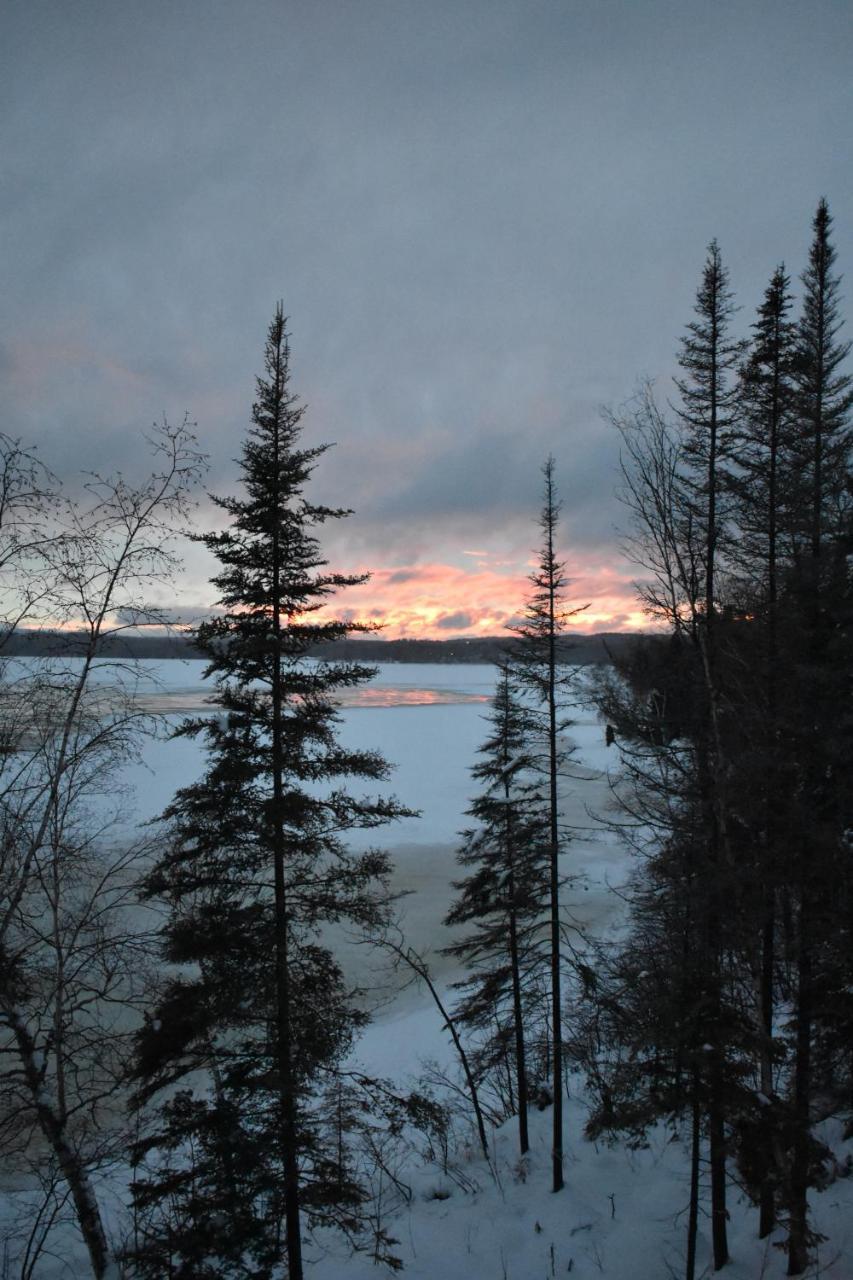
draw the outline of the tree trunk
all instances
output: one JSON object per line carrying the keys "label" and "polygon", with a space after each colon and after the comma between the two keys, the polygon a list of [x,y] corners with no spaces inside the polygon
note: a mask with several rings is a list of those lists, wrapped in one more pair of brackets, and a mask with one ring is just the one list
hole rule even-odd
{"label": "tree trunk", "polygon": [[446,1008],[431,978],[427,964],[412,948],[407,948],[386,937],[376,939],[375,945],[385,948],[406,965],[425,983],[451,1037],[463,1070],[474,1110],[481,1145],[485,1159],[490,1160],[485,1123],[479,1101],[479,1097],[469,1060],[457,1031],[454,1020]]}
{"label": "tree trunk", "polygon": [[691,1088],[691,1145],[690,1168],[690,1194],[688,1216],[688,1229],[685,1280],[695,1280],[696,1254],[698,1227],[699,1185],[701,1122],[698,1072],[694,1066],[692,1073]]}
{"label": "tree trunk", "polygon": [[810,1125],[812,984],[809,907],[806,889],[803,885],[799,926],[798,969],[798,985],[796,1019],[796,1053],[794,1087],[794,1115],[795,1129],[791,1175],[791,1200],[788,1245],[788,1276],[800,1275],[808,1265],[808,1207],[807,1203]]}
{"label": "tree trunk", "polygon": [[[707,1116],[710,1151],[711,1212],[714,1270],[720,1270],[729,1260],[727,1240],[725,1108],[724,1068],[726,1046],[723,1041],[722,1024],[723,984],[721,969],[723,904],[721,893],[721,877],[731,867],[731,859],[721,857],[726,845],[726,829],[719,819],[722,800],[719,763],[719,755],[707,741],[708,727],[703,725],[698,765],[707,837],[705,856],[705,901],[699,906],[703,914],[703,980],[706,985],[707,999],[706,1027],[708,1060]],[[705,670],[709,693],[710,725],[716,729],[716,707],[710,653],[706,653]]]}
{"label": "tree trunk", "polygon": [[528,1122],[528,1093],[527,1089],[525,1043],[523,1022],[516,920],[514,907],[510,914],[509,926],[510,936],[510,955],[512,976],[513,1008],[514,1025],[520,1152],[523,1157],[529,1149]]}
{"label": "tree trunk", "polygon": [[[556,626],[554,593],[552,589],[550,599],[549,668],[548,677],[549,743],[550,876],[552,1020],[553,1034],[553,1098],[552,1189],[555,1193],[563,1188],[563,1092],[562,1067],[561,955],[559,900],[559,846],[557,780],[556,667]],[[553,560],[552,527],[548,526],[549,555]]]}
{"label": "tree trunk", "polygon": [[403,957],[424,980],[451,1036],[462,1066],[474,1110],[481,1145],[486,1162],[490,1161],[488,1142],[483,1114],[480,1106],[478,1092],[468,1058],[460,1039],[453,1019],[445,1007],[433,983],[425,965],[420,966],[407,955]]}
{"label": "tree trunk", "polygon": [[[277,1015],[276,1042],[281,1118],[281,1134],[288,1269],[289,1280],[302,1280],[301,1238],[296,1106],[291,1050],[291,1032],[288,950],[288,919],[285,893],[283,843],[280,837],[280,821],[277,822],[275,861],[276,978]],[[277,771],[277,808],[281,801],[281,778]]]}
{"label": "tree trunk", "polygon": [[[713,883],[711,904],[707,908],[708,943],[705,962],[708,973],[710,1006],[708,1018],[710,1043],[707,1111],[710,1157],[711,1215],[714,1270],[720,1270],[729,1260],[727,1237],[725,1104],[723,1067],[725,1050],[721,1029],[722,1013],[722,976],[720,970],[720,930],[721,912],[718,897],[718,883]],[[717,827],[712,817],[712,837],[710,841],[712,876],[718,882],[720,869]]]}
{"label": "tree trunk", "polygon": [[[283,707],[281,673],[281,571],[282,549],[279,544],[279,523],[274,523],[272,557],[273,585],[273,644],[271,682],[272,722],[273,846],[275,913],[276,1051],[279,1079],[279,1093],[287,1255],[289,1280],[303,1280],[297,1141],[297,1109],[292,1054],[288,936],[289,925],[285,875],[285,848],[283,806],[284,750],[282,730]],[[273,479],[276,495],[280,494],[280,440],[277,422],[274,442],[276,473]],[[284,376],[279,349],[275,366],[276,391],[282,385],[276,404],[282,403]]]}
{"label": "tree trunk", "polygon": [[[774,1088],[772,1064],[776,930],[776,892],[777,874],[773,871],[778,858],[776,810],[779,788],[776,766],[778,711],[777,671],[779,659],[777,604],[777,476],[779,424],[781,416],[778,335],[777,330],[777,355],[774,363],[768,494],[769,513],[768,532],[768,646],[767,681],[768,759],[770,763],[770,777],[767,789],[769,802],[766,809],[764,863],[762,870],[763,915],[761,949],[760,995],[761,1011],[760,1074],[762,1092],[768,1100],[773,1096]],[[776,1220],[775,1189],[777,1171],[772,1168],[772,1155],[768,1153],[768,1166],[760,1190],[759,1221],[759,1238],[766,1238],[774,1228]]]}
{"label": "tree trunk", "polygon": [[[505,809],[505,836],[509,866],[508,886],[509,906],[508,916],[514,1028],[520,1153],[523,1157],[529,1149],[528,1120],[528,1100],[525,1045],[521,989],[516,906],[516,885],[514,863],[513,825],[510,813],[510,785],[505,773],[504,789]],[[510,764],[504,752],[504,768]]]}
{"label": "tree trunk", "polygon": [[[775,939],[775,906],[773,888],[764,883],[764,916],[762,932],[762,946],[760,983],[761,1017],[760,1078],[762,1092],[769,1102],[774,1092],[772,1064],[773,1019],[773,986]],[[765,1238],[774,1228],[776,1219],[775,1200],[775,1176],[771,1165],[765,1172],[760,1189],[759,1212],[759,1238]],[[772,1158],[769,1152],[765,1154],[769,1164]]]}
{"label": "tree trunk", "polygon": [[56,1158],[73,1200],[76,1216],[96,1280],[101,1280],[106,1274],[110,1253],[97,1201],[86,1166],[67,1138],[64,1126],[46,1091],[42,1072],[37,1063],[35,1043],[26,1026],[13,1009],[6,1009],[6,1016],[16,1041],[25,1079],[33,1100],[40,1128]]}
{"label": "tree trunk", "polygon": [[727,1237],[726,1169],[725,1128],[718,1054],[714,1053],[715,1062],[712,1066],[708,1115],[710,1147],[711,1201],[712,1233],[714,1269],[719,1271],[729,1260]]}

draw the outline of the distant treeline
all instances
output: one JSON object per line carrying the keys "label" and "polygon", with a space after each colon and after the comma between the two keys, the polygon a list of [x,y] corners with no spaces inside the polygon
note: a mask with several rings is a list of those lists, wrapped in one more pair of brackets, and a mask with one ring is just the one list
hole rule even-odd
{"label": "distant treeline", "polygon": [[[492,636],[441,640],[421,639],[340,639],[332,644],[316,646],[314,655],[369,662],[432,663],[494,663],[514,642],[506,637]],[[133,636],[122,634],[105,637],[99,649],[100,656],[157,659],[183,659],[204,657],[191,638],[181,634]],[[605,663],[623,658],[641,637],[633,633],[602,633],[591,635],[566,636],[560,657],[567,663],[582,665]],[[20,631],[8,638],[2,649],[4,656],[71,656],[84,650],[84,634],[43,631]]]}

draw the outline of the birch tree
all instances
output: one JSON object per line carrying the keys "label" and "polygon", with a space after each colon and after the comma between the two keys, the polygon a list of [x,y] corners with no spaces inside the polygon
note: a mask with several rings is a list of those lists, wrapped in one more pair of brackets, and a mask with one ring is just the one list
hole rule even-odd
{"label": "birch tree", "polygon": [[163,425],[150,437],[157,469],[136,487],[121,476],[88,475],[80,498],[57,494],[28,454],[17,453],[18,497],[29,495],[3,530],[7,599],[5,634],[9,638],[24,621],[61,627],[65,640],[58,657],[5,661],[0,699],[4,748],[0,762],[0,1010],[2,1020],[4,1140],[11,1153],[45,1149],[67,1187],[95,1277],[107,1275],[112,1259],[93,1176],[113,1154],[113,1107],[123,1070],[130,1012],[141,996],[142,969],[127,911],[137,853],[121,804],[115,804],[117,775],[155,725],[137,699],[141,674],[133,661],[103,662],[97,655],[106,639],[165,619],[151,600],[151,586],[165,583],[177,567],[174,539],[188,518],[190,495],[202,462],[190,430]]}

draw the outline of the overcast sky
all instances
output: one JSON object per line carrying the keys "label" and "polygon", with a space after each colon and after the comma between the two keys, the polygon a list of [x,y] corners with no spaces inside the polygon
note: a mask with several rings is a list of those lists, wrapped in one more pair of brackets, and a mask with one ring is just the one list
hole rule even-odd
{"label": "overcast sky", "polygon": [[[355,603],[413,634],[495,630],[520,605],[527,558],[535,543],[542,460],[553,451],[564,507],[563,546],[591,627],[632,625],[631,575],[615,549],[617,444],[598,407],[625,401],[642,377],[653,377],[667,396],[679,337],[689,320],[707,243],[717,236],[748,328],[767,279],[780,258],[796,278],[804,263],[817,199],[829,198],[841,271],[853,272],[853,12],[849,0],[625,0],[75,0],[26,0],[0,9],[0,124],[3,254],[0,372],[5,431],[35,442],[54,469],[143,465],[140,431],[157,416],[193,417],[212,463],[211,488],[232,488],[267,324],[280,297],[291,320],[293,386],[308,404],[306,443],[337,442],[317,470],[314,496],[357,509],[327,543],[335,567],[378,571]],[[194,552],[187,571],[186,600],[207,602],[206,566]]]}

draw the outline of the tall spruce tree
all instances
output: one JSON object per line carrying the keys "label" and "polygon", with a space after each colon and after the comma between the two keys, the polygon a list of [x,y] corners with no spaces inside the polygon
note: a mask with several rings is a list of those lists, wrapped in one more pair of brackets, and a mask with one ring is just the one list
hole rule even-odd
{"label": "tall spruce tree", "polygon": [[677,411],[684,433],[684,457],[688,467],[688,488],[691,495],[688,512],[692,527],[690,536],[697,547],[704,572],[704,618],[707,629],[713,626],[717,562],[724,525],[723,493],[725,465],[737,412],[737,372],[744,345],[730,336],[730,324],[736,309],[717,241],[710,242],[695,306],[696,319],[688,323],[678,359],[684,375],[676,380],[681,402]]}
{"label": "tall spruce tree", "polygon": [[372,670],[354,663],[315,661],[307,657],[314,646],[365,628],[318,614],[332,594],[363,579],[328,571],[315,534],[319,525],[350,513],[310,503],[304,489],[325,447],[300,448],[302,409],[289,387],[289,342],[281,305],[268,329],[264,365],[240,462],[244,495],[215,499],[230,525],[200,539],[221,563],[214,580],[222,612],[198,630],[220,714],[184,723],[181,733],[204,737],[209,762],[201,781],[178,792],[166,815],[172,837],[146,882],[146,895],[166,900],[171,911],[164,932],[165,958],[182,967],[167,985],[158,1009],[139,1038],[139,1100],[148,1100],[165,1087],[185,1083],[161,1108],[161,1122],[141,1142],[138,1156],[157,1151],[161,1159],[135,1186],[150,1227],[136,1262],[144,1275],[271,1276],[280,1260],[283,1227],[289,1280],[302,1280],[302,1216],[356,1230],[363,1193],[347,1166],[343,1144],[323,1140],[322,1108],[314,1104],[363,1018],[352,1007],[345,978],[322,932],[338,920],[372,927],[384,921],[387,859],[375,850],[355,855],[343,843],[347,830],[377,826],[405,812],[393,801],[357,797],[346,790],[345,779],[382,779],[388,767],[375,751],[346,749],[336,738],[336,694],[370,679]]}
{"label": "tall spruce tree", "polygon": [[746,577],[744,591],[752,610],[759,603],[761,617],[767,620],[768,642],[776,643],[777,608],[780,586],[780,571],[791,548],[791,496],[790,453],[795,396],[796,330],[790,316],[792,300],[789,278],[780,264],[768,284],[753,327],[753,335],[740,374],[738,390],[739,413],[730,450],[738,470],[729,478],[738,536],[732,555]]}
{"label": "tall spruce tree", "polygon": [[549,889],[549,813],[531,750],[531,735],[536,729],[529,709],[517,697],[508,663],[501,664],[487,734],[471,776],[483,786],[467,812],[478,824],[464,832],[457,858],[471,872],[454,886],[460,893],[445,923],[470,927],[468,934],[445,951],[465,961],[470,976],[455,985],[465,994],[456,1009],[456,1019],[479,1034],[477,1059],[481,1074],[494,1073],[513,1055],[515,1088],[509,1092],[518,1116],[520,1155],[529,1149],[527,1114],[531,1043],[538,1031],[542,1050],[542,998],[547,982],[548,958],[546,943]]}
{"label": "tall spruce tree", "polygon": [[682,400],[678,412],[684,435],[687,502],[685,540],[691,547],[684,555],[697,559],[703,571],[704,589],[699,609],[692,621],[692,633],[701,657],[706,694],[706,709],[694,727],[698,778],[707,835],[700,852],[707,865],[703,877],[708,893],[698,931],[704,951],[703,968],[706,974],[708,1039],[711,1044],[707,1113],[710,1147],[714,1264],[718,1270],[728,1259],[727,1231],[725,1122],[723,1101],[724,1047],[722,1040],[722,947],[721,926],[724,886],[732,868],[727,839],[726,765],[722,757],[722,720],[716,627],[719,588],[718,573],[725,532],[726,465],[737,415],[737,372],[744,346],[729,335],[735,306],[716,240],[709,247],[695,306],[696,319],[688,324],[679,359],[684,375],[675,381]]}
{"label": "tall spruce tree", "polygon": [[797,399],[791,458],[800,481],[795,500],[797,536],[790,605],[795,622],[791,639],[797,659],[799,704],[791,718],[792,753],[799,779],[797,850],[791,869],[796,904],[795,1061],[793,1088],[794,1137],[790,1187],[789,1274],[798,1275],[807,1267],[810,1239],[807,1214],[807,1194],[815,1166],[810,1126],[814,1088],[814,1039],[821,1022],[820,979],[831,966],[826,955],[827,925],[838,927],[836,911],[850,884],[845,824],[849,811],[849,769],[841,762],[849,758],[849,718],[838,713],[847,703],[844,669],[848,675],[849,529],[852,496],[850,410],[853,405],[853,382],[842,366],[851,345],[840,340],[839,277],[834,273],[835,251],[830,238],[832,221],[826,200],[818,202],[808,265],[802,277],[804,297],[797,333]]}
{"label": "tall spruce tree", "polygon": [[[742,369],[739,393],[740,412],[732,452],[736,466],[731,473],[732,519],[738,533],[732,555],[742,580],[737,596],[740,617],[749,619],[749,643],[740,635],[738,642],[740,726],[743,731],[736,748],[741,763],[730,799],[746,836],[739,857],[741,868],[753,867],[754,876],[743,875],[744,920],[755,920],[753,963],[759,972],[759,1066],[761,1095],[767,1100],[757,1132],[766,1129],[767,1108],[775,1093],[774,1064],[779,1048],[774,1019],[778,898],[787,893],[786,874],[789,860],[782,851],[790,825],[785,813],[796,782],[782,749],[784,716],[779,694],[796,675],[785,659],[785,646],[780,642],[779,608],[792,546],[791,496],[794,487],[790,450],[795,403],[795,327],[789,316],[792,303],[789,280],[782,265],[773,274],[760,305],[748,354]],[[776,1222],[776,1192],[782,1172],[772,1155],[776,1145],[765,1136],[760,1192],[760,1237],[768,1235]]]}
{"label": "tall spruce tree", "polygon": [[834,273],[836,254],[831,238],[832,220],[826,199],[820,200],[813,222],[813,236],[808,265],[802,276],[803,300],[796,338],[797,428],[793,448],[803,482],[799,503],[801,543],[813,563],[808,573],[814,609],[819,611],[820,563],[826,540],[832,539],[850,502],[848,485],[851,438],[850,410],[853,405],[853,382],[842,366],[850,350],[850,342],[840,341],[840,277]]}
{"label": "tall spruce tree", "polygon": [[543,466],[544,492],[540,520],[542,537],[537,568],[530,576],[531,594],[526,603],[524,621],[516,629],[517,642],[512,651],[512,668],[517,679],[532,692],[540,714],[539,736],[542,744],[538,765],[546,781],[549,828],[549,889],[552,1046],[551,1067],[553,1098],[552,1189],[556,1192],[563,1188],[563,1047],[562,1024],[562,954],[559,857],[568,840],[559,817],[558,778],[569,753],[561,739],[561,732],[569,723],[562,708],[568,676],[563,665],[568,659],[568,647],[564,633],[568,620],[584,608],[568,608],[565,595],[568,584],[564,562],[558,558],[556,541],[560,510],[554,474],[555,462],[550,455]]}

